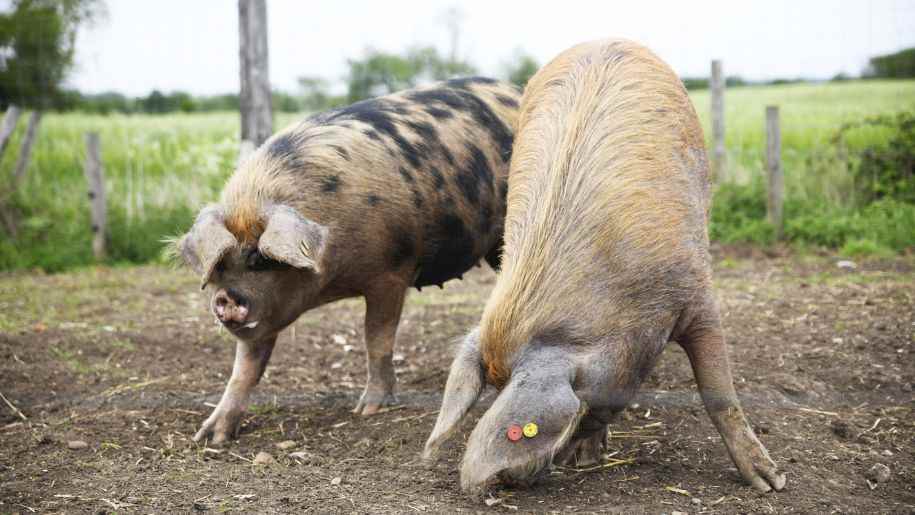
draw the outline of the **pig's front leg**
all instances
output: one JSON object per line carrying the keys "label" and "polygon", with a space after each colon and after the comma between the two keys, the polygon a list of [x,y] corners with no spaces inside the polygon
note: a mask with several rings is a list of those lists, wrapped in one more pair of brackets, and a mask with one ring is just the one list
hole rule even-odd
{"label": "pig's front leg", "polygon": [[366,304],[365,333],[367,356],[367,381],[364,391],[353,412],[362,415],[376,414],[382,406],[393,404],[396,400],[394,394],[395,377],[392,360],[396,334],[408,285],[400,281],[386,281],[376,285],[365,293]]}
{"label": "pig's front leg", "polygon": [[763,445],[758,439],[745,417],[735,392],[726,349],[715,300],[709,300],[693,320],[680,341],[690,360],[700,393],[708,413],[720,434],[734,462],[743,478],[759,491],[782,490],[786,482],[785,474],[781,473]]}
{"label": "pig's front leg", "polygon": [[236,437],[241,418],[245,411],[250,393],[258,383],[266,368],[275,344],[276,336],[256,343],[238,341],[232,374],[220,402],[193,438],[198,442],[212,435],[211,443],[215,445],[223,444],[226,440]]}

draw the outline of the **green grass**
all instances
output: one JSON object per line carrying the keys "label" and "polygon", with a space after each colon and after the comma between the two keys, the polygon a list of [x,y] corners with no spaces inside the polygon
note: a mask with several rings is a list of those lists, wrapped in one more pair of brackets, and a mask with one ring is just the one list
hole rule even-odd
{"label": "green grass", "polygon": [[[159,257],[162,238],[186,230],[200,206],[217,199],[219,191],[235,165],[240,120],[235,112],[206,114],[144,115],[120,115],[48,114],[43,120],[27,179],[11,203],[21,215],[20,232],[15,239],[0,230],[0,269],[40,268],[55,271],[92,263],[88,205],[83,174],[85,131],[100,132],[109,208],[110,257],[113,262],[144,262]],[[915,246],[915,206],[885,202],[862,209],[856,208],[852,178],[846,160],[839,159],[831,139],[840,125],[874,115],[915,109],[915,81],[861,81],[857,82],[733,88],[725,93],[728,163],[723,185],[716,196],[712,228],[713,238],[724,241],[746,241],[769,244],[773,233],[764,221],[765,205],[763,181],[765,137],[763,108],[770,104],[780,105],[786,190],[786,233],[791,241],[837,248],[850,255],[896,251]],[[850,150],[881,144],[888,135],[880,129],[860,129],[849,134]],[[9,177],[25,124],[23,119],[0,167],[0,177]],[[691,94],[708,136],[709,102],[707,90]],[[275,125],[280,129],[302,116],[281,114]]]}
{"label": "green grass", "polygon": [[[746,184],[762,174],[765,166],[765,106],[779,105],[783,165],[786,189],[795,199],[804,200],[813,199],[848,205],[854,200],[853,184],[845,162],[836,159],[834,144],[830,141],[842,124],[860,121],[869,116],[915,110],[915,80],[900,81],[883,80],[812,84],[796,84],[773,86],[754,86],[728,89],[725,94],[725,116],[727,159],[728,164],[723,180]],[[850,151],[883,143],[889,135],[885,129],[871,127],[852,131],[848,136]],[[691,93],[691,97],[706,133],[706,141],[711,142],[709,92],[705,90]]]}

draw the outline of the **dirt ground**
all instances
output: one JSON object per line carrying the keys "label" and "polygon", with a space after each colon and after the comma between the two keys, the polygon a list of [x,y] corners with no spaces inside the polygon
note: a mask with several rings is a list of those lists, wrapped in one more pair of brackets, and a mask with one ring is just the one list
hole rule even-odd
{"label": "dirt ground", "polygon": [[[305,314],[281,339],[236,442],[217,451],[189,440],[223,390],[235,349],[230,336],[215,327],[191,275],[162,267],[98,268],[60,275],[20,274],[0,276],[0,392],[22,415],[0,400],[0,513],[75,512],[477,512],[735,513],[915,513],[915,259],[859,263],[856,271],[841,270],[830,256],[765,256],[741,249],[716,250],[716,279],[739,393],[755,430],[789,478],[782,493],[759,494],[743,484],[699,401],[687,359],[677,345],[671,345],[634,403],[610,429],[610,455],[603,466],[585,470],[555,468],[546,480],[527,490],[498,489],[483,502],[467,499],[458,489],[457,467],[464,442],[457,436],[435,469],[424,468],[417,457],[435,419],[455,340],[477,321],[495,275],[485,267],[444,287],[411,294],[399,334],[396,359],[400,405],[368,419],[350,414],[364,381],[362,301],[342,301]],[[491,391],[463,427],[464,438],[493,395]],[[252,459],[262,450],[276,458],[272,465],[254,465]],[[868,479],[877,464],[888,466],[889,478]],[[83,450],[67,448],[75,439],[88,444]],[[281,450],[276,444],[292,440],[291,448]]]}

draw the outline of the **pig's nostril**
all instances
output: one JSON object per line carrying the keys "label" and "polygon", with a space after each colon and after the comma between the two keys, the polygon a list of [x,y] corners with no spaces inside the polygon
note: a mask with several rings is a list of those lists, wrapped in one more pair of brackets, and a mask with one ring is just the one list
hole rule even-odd
{"label": "pig's nostril", "polygon": [[238,291],[232,288],[228,288],[225,293],[231,299],[233,303],[239,306],[247,306],[248,302],[245,296]]}

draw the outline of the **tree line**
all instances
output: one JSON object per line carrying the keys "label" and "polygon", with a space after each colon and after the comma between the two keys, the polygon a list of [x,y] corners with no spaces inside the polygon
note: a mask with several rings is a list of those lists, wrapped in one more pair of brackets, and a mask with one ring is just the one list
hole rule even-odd
{"label": "tree line", "polygon": [[[274,90],[272,94],[273,110],[280,112],[321,111],[433,81],[478,74],[477,67],[466,61],[444,57],[434,46],[411,47],[401,54],[368,49],[361,58],[347,60],[347,71],[344,77],[344,91],[340,94],[333,94],[331,81],[318,76],[304,76],[299,78],[297,92]],[[88,94],[75,90],[61,90],[50,99],[50,107],[60,111],[79,111],[102,114],[117,113],[146,113],[155,114],[181,112],[238,111],[239,97],[238,93],[204,96],[195,96],[183,91],[166,92],[154,90],[146,96],[132,97],[116,92]],[[523,87],[540,66],[532,57],[517,50],[514,55],[503,64],[502,78]]]}
{"label": "tree line", "polygon": [[[12,105],[38,110],[79,111],[104,114],[113,113],[154,113],[223,111],[240,109],[237,93],[206,96],[196,96],[180,91],[165,92],[156,90],[144,96],[130,97],[118,92],[91,94],[62,88],[63,81],[72,65],[77,28],[104,16],[104,0],[13,0],[8,12],[0,12],[0,110]],[[478,74],[479,70],[474,64],[457,56],[454,47],[448,56],[431,46],[416,46],[399,53],[368,49],[360,57],[347,60],[342,93],[335,92],[331,82],[324,77],[304,76],[299,78],[297,92],[274,91],[272,97],[274,110],[282,112],[320,111],[432,81]],[[864,78],[915,78],[915,47],[894,53],[873,57],[860,75]],[[500,78],[523,87],[540,65],[531,55],[517,50],[503,63]],[[683,77],[687,90],[708,88],[708,77]],[[735,87],[751,83],[739,77],[726,77],[726,86]],[[450,13],[452,36],[456,40],[459,22],[457,13]],[[805,81],[801,78],[770,80],[761,84],[781,84]],[[840,72],[832,80],[849,80],[850,76]]]}

